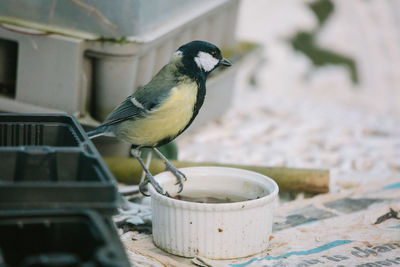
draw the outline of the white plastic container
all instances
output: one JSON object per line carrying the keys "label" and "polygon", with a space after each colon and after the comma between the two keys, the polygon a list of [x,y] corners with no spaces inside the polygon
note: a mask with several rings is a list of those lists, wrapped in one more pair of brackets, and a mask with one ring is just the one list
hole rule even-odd
{"label": "white plastic container", "polygon": [[120,38],[124,36],[130,36],[137,35],[154,28],[187,10],[189,8],[198,8],[205,2],[194,0],[128,0],[119,1],[97,0],[63,1],[47,1],[40,0],[36,1],[26,0],[4,0],[0,2],[0,16],[5,17],[9,17],[15,20],[22,20],[32,22],[43,28],[51,27],[92,34],[102,36],[106,38]]}
{"label": "white plastic container", "polygon": [[[221,48],[225,48],[235,45],[235,33],[236,19],[240,0],[186,1],[180,0],[164,1],[160,0],[152,1],[137,0],[127,1],[105,1],[101,0],[89,1],[53,1],[53,5],[46,1],[0,1],[0,39],[0,65],[5,65],[6,69],[0,67],[0,82],[14,84],[13,92],[5,95],[0,93],[0,111],[21,112],[21,108],[27,112],[65,112],[75,115],[83,124],[96,126],[122,101],[139,87],[147,83],[168,61],[177,48],[187,42],[198,39],[211,42]],[[108,22],[116,26],[115,34],[107,33]],[[8,74],[10,66],[17,66],[14,77]],[[90,22],[84,25],[80,21],[90,16]],[[98,13],[88,12],[88,8],[100,12],[105,18]],[[99,20],[107,22],[102,28]],[[114,36],[116,40],[106,40]],[[119,152],[118,156],[128,156]],[[135,30],[133,24],[139,26]],[[6,12],[12,10],[16,12]]]}
{"label": "white plastic container", "polygon": [[[153,240],[156,246],[172,254],[188,257],[201,256],[214,259],[228,259],[248,256],[263,251],[268,247],[269,239],[272,230],[273,212],[278,193],[278,185],[271,179],[258,173],[239,169],[220,167],[193,167],[180,169],[188,178],[184,185],[184,190],[179,194],[189,196],[194,192],[207,192],[207,195],[238,195],[252,200],[237,202],[212,204],[183,201],[164,196],[156,192],[153,187],[149,186],[152,203]],[[155,176],[157,180],[170,195],[175,196],[177,188],[175,177],[168,171]]]}

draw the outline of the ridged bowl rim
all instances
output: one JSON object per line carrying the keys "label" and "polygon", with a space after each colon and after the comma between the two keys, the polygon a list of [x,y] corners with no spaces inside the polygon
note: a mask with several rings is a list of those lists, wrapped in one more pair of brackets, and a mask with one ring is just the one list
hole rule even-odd
{"label": "ridged bowl rim", "polygon": [[[182,168],[179,170],[186,174],[205,175],[206,173],[211,174],[211,173],[216,174],[242,176],[244,180],[252,182],[253,181],[262,182],[270,188],[273,187],[269,194],[266,195],[257,199],[228,203],[200,203],[174,199],[158,193],[150,184],[149,191],[152,199],[164,205],[181,209],[204,211],[227,211],[248,209],[267,205],[269,203],[274,201],[278,195],[279,189],[275,181],[268,177],[259,173],[247,170],[236,168],[226,167],[202,166],[200,167],[192,167]],[[171,172],[163,172],[155,176],[155,179],[159,182],[161,186],[165,183],[175,178]]]}

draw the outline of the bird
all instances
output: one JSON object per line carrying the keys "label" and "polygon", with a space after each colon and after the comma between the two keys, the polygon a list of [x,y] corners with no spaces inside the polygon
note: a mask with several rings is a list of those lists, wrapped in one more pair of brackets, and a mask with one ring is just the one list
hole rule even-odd
{"label": "bird", "polygon": [[112,136],[131,144],[131,155],[138,160],[147,177],[139,185],[139,189],[142,194],[148,196],[145,192],[146,187],[149,182],[159,194],[168,195],[158,183],[145,165],[140,156],[142,148],[151,148],[161,159],[164,163],[167,171],[171,172],[176,178],[179,187],[178,194],[183,190],[183,180],[187,180],[185,174],[172,165],[168,160],[157,148],[170,142],[186,130],[194,120],[203,104],[206,93],[206,80],[209,74],[219,66],[224,66],[228,67],[232,65],[230,61],[222,56],[220,49],[215,45],[205,41],[195,40],[180,46],[173,54],[169,62],[145,85],[141,87],[119,104],[106,118],[99,126],[87,133],[90,139],[103,135]]}

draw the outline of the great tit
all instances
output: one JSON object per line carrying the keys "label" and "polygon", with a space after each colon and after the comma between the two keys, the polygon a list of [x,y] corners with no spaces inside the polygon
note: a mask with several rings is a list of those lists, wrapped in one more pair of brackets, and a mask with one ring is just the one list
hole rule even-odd
{"label": "great tit", "polygon": [[206,92],[206,77],[219,66],[231,66],[231,62],[222,57],[220,49],[213,44],[203,41],[193,41],[181,46],[175,53],[170,60],[153,78],[150,82],[130,95],[109,114],[102,124],[93,130],[88,132],[88,137],[93,138],[103,135],[110,135],[132,144],[132,155],[138,160],[146,174],[147,178],[139,184],[140,193],[144,194],[145,186],[150,182],[159,193],[164,194],[163,190],[146,167],[140,156],[140,148],[152,148],[156,154],[160,156],[166,166],[166,170],[171,171],[176,178],[180,193],[183,188],[182,178],[186,180],[186,176],[168,161],[157,148],[170,142],[188,128],[197,115],[203,103]]}

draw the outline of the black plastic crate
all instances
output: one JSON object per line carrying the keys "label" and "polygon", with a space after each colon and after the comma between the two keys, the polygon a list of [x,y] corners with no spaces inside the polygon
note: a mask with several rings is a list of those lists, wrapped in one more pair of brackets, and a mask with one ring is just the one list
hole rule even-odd
{"label": "black plastic crate", "polygon": [[85,139],[81,132],[81,128],[74,118],[68,115],[32,115],[10,114],[0,114],[0,146],[24,146],[28,145],[41,146],[54,146],[63,147],[78,146],[83,143]]}
{"label": "black plastic crate", "polygon": [[130,266],[123,247],[114,228],[111,228],[107,223],[104,218],[91,211],[56,211],[21,211],[17,212],[5,211],[0,211],[0,266],[8,266],[6,267],[19,266],[29,267],[38,266],[93,266],[121,267]]}
{"label": "black plastic crate", "polygon": [[52,208],[95,209],[105,215],[110,215],[116,212],[118,203],[118,196],[116,182],[112,175],[106,167],[97,151],[79,124],[71,115],[42,115],[0,114],[0,210],[9,209]]}

